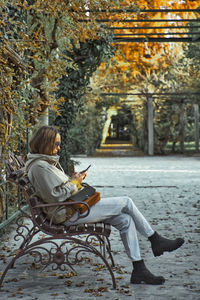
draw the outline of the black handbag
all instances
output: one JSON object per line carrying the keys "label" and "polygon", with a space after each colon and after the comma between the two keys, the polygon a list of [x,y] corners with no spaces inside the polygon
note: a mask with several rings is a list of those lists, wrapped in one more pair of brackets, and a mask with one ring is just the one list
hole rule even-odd
{"label": "black handbag", "polygon": [[[90,207],[96,204],[100,199],[100,193],[98,192],[96,192],[95,188],[85,183],[82,183],[83,188],[75,194],[69,197],[68,200],[76,202],[80,201],[83,202],[87,203],[89,207]],[[81,214],[85,212],[87,209],[86,205],[80,203],[73,206],[78,209],[80,209],[79,210]]]}
{"label": "black handbag", "polygon": [[95,188],[94,188],[91,186],[85,183],[82,183],[83,188],[75,194],[69,197],[69,199],[75,201],[75,202],[78,201],[83,201],[90,197],[92,195],[96,192]]}

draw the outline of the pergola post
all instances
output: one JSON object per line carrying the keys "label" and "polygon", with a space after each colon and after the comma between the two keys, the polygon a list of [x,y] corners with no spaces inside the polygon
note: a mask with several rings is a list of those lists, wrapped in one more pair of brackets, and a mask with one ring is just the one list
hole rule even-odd
{"label": "pergola post", "polygon": [[180,148],[182,153],[184,153],[184,148],[185,132],[185,125],[184,110],[184,103],[181,103],[180,119],[180,124],[181,128],[180,133]]}
{"label": "pergola post", "polygon": [[195,148],[196,152],[199,152],[199,106],[198,104],[194,104],[194,117],[195,133]]}
{"label": "pergola post", "polygon": [[154,155],[154,137],[153,114],[154,114],[153,107],[153,99],[152,97],[148,97],[147,99],[148,103],[148,155]]}

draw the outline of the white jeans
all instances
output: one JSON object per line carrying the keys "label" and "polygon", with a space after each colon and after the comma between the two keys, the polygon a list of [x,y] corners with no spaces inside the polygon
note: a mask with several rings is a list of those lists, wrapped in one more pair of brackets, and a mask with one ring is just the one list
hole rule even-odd
{"label": "white jeans", "polygon": [[[90,214],[86,217],[77,221],[77,222],[72,224],[89,223],[93,223],[97,222],[102,221],[111,225],[118,229],[127,254],[129,258],[133,261],[137,261],[141,259],[140,249],[136,230],[145,237],[149,237],[155,233],[145,218],[138,209],[134,203],[132,199],[126,196],[121,197],[111,197],[101,198],[99,202],[92,207],[91,206]],[[66,222],[66,226],[73,223]],[[71,219],[73,220],[75,216]]]}

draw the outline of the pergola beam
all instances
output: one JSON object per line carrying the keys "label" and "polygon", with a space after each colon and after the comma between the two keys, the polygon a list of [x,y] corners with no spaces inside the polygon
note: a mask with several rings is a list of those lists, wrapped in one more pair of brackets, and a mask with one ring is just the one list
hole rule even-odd
{"label": "pergola beam", "polygon": [[[199,22],[200,20],[198,19],[96,19],[95,21],[99,23],[118,23],[116,22],[125,23],[132,23],[151,22],[155,23],[158,22],[163,22],[161,23],[168,22],[170,23],[175,22]],[[85,22],[87,23],[91,22],[89,18],[87,19],[80,19],[77,21],[81,22]]]}
{"label": "pergola beam", "polygon": [[200,32],[190,32],[192,33],[186,32],[167,32],[159,33],[153,32],[155,33],[118,33],[120,34],[116,33],[115,32],[114,37],[118,37],[121,36],[125,37],[134,36],[156,36],[154,35],[160,36],[165,35],[163,36],[172,35],[199,35],[200,37]]}
{"label": "pergola beam", "polygon": [[[167,12],[165,13],[174,12],[195,12],[200,13],[200,8],[194,9],[133,9],[126,8],[122,9],[105,9],[99,10],[101,9],[89,10],[84,10],[79,12],[87,13],[85,12],[94,13],[92,12],[97,13],[132,13],[130,12],[137,13],[143,13],[162,12]],[[72,11],[74,11],[73,9]]]}
{"label": "pergola beam", "polygon": [[149,29],[147,30],[152,29],[193,29],[200,28],[200,25],[195,25],[193,26],[189,26],[191,27],[185,26],[142,26],[138,27],[134,26],[128,27],[129,26],[125,27],[126,26],[119,27],[109,27],[105,26],[106,29],[113,30],[119,30],[123,29],[134,30]]}
{"label": "pergola beam", "polygon": [[189,96],[193,95],[197,96],[198,94],[200,97],[200,92],[182,92],[166,93],[135,93],[121,93],[123,92],[115,93],[113,92],[107,93],[105,93],[107,92],[99,94],[102,96],[120,96],[118,97],[125,96],[130,96],[128,95],[137,96],[149,97],[162,96]]}
{"label": "pergola beam", "polygon": [[[96,22],[100,23],[104,26],[109,30],[114,31],[113,43],[124,43],[141,42],[139,43],[152,42],[162,43],[165,42],[185,42],[183,43],[200,42],[200,32],[196,31],[194,32],[159,32],[151,33],[153,32],[139,33],[134,32],[126,33],[122,32],[116,33],[116,30],[133,30],[135,31],[143,29],[145,30],[154,29],[160,29],[158,30],[167,29],[171,30],[174,29],[186,29],[189,31],[189,29],[200,28],[200,25],[194,25],[195,21],[196,22],[200,23],[200,18],[190,18],[178,19],[173,16],[173,19],[169,18],[157,19],[148,19],[142,17],[138,19],[131,18],[131,19],[125,18],[127,17],[122,18],[122,16],[118,18],[115,17],[114,19],[110,18],[101,18],[103,19],[95,18]],[[145,9],[139,10],[135,9],[123,8],[122,9],[94,10],[84,10],[80,12],[97,13],[105,13],[109,14],[114,13],[135,13],[138,15],[141,13],[155,13],[157,12],[170,13],[187,12],[200,13],[200,8],[192,9]],[[168,23],[168,26],[152,26],[144,25],[140,27],[136,25],[139,23]],[[110,27],[116,23],[125,23],[125,24],[134,22],[135,26],[118,26]],[[83,19],[79,19],[79,23],[80,22],[90,23],[90,17],[84,16]],[[180,21],[182,23],[186,22],[191,24],[191,26],[182,25],[184,24],[179,25]],[[107,27],[105,23],[109,23],[110,26]],[[186,37],[180,36],[182,35],[189,35]],[[173,23],[177,24],[175,27]],[[179,37],[174,37],[177,36],[179,35]]]}
{"label": "pergola beam", "polygon": [[125,38],[115,37],[113,40],[113,42],[121,43],[122,42],[130,43],[131,42],[144,42],[142,43],[149,42],[163,42],[161,43],[168,42],[176,42],[174,43],[181,42],[190,43],[195,42],[199,42],[200,40],[200,35],[197,39],[189,38],[179,38],[173,37],[165,38],[159,37],[161,38],[153,38],[149,37],[143,38]]}

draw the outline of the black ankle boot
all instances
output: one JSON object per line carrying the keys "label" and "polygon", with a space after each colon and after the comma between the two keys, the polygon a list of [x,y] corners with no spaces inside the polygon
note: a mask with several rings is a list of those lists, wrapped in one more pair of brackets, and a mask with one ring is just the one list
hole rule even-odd
{"label": "black ankle boot", "polygon": [[161,236],[156,232],[152,235],[152,236],[148,238],[151,243],[151,245],[154,256],[159,256],[163,254],[166,251],[170,252],[175,250],[179,248],[184,243],[184,239],[180,238],[173,240],[168,239]]}
{"label": "black ankle boot", "polygon": [[133,269],[130,282],[134,284],[139,284],[143,283],[157,285],[163,284],[165,281],[164,277],[160,276],[156,276],[151,273],[146,267],[143,260],[138,261],[134,262],[133,263]]}

